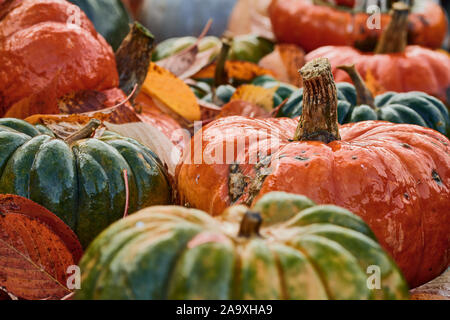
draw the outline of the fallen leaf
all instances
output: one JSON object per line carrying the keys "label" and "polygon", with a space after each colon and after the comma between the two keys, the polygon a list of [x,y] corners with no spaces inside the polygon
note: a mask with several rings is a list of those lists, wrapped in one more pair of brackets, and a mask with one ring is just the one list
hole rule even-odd
{"label": "fallen leaf", "polygon": [[371,92],[374,95],[372,96],[376,96],[385,92],[386,92],[385,88],[378,82],[371,71],[372,70],[367,70],[365,78],[365,83],[367,87]]}
{"label": "fallen leaf", "polygon": [[[182,133],[184,127],[171,116],[160,109],[156,104],[151,97],[142,92],[136,97],[136,106],[139,111],[138,115],[137,115],[140,121],[147,123],[155,127],[161,131],[171,142],[181,150],[183,150],[184,146],[184,135],[180,133]],[[132,122],[139,122],[137,121],[129,121]]]}
{"label": "fallen leaf", "polygon": [[235,5],[229,19],[228,28],[228,33],[233,36],[249,34],[255,34],[264,37],[268,39],[275,40],[275,37],[273,32],[268,10],[271,0],[239,0]]}
{"label": "fallen leaf", "polygon": [[261,108],[269,112],[273,110],[273,98],[278,88],[276,86],[272,88],[266,88],[258,86],[250,85],[243,85],[238,87],[232,97],[230,101],[239,100],[249,102],[256,105]]}
{"label": "fallen leaf", "polygon": [[221,111],[216,118],[220,118],[230,116],[242,116],[256,118],[268,118],[270,115],[270,113],[256,104],[247,101],[239,100],[233,100],[223,106]]}
{"label": "fallen leaf", "polygon": [[421,286],[410,291],[412,300],[450,300],[450,268],[440,276],[433,280]]}
{"label": "fallen leaf", "polygon": [[73,114],[43,115],[39,114],[31,116],[25,119],[28,123],[35,125],[40,124],[45,126],[51,130],[54,134],[60,138],[65,138],[82,128],[85,125],[92,119],[97,119],[101,121],[106,121],[117,124],[141,121],[140,118],[130,106],[126,105],[118,105],[118,106],[95,111],[77,114]]}
{"label": "fallen leaf", "polygon": [[127,97],[121,89],[115,88],[109,90],[101,91],[88,90],[69,93],[58,99],[58,105],[59,113],[66,114],[77,114],[90,112],[94,112],[122,105],[132,106],[128,102],[137,88],[135,85],[133,92]]}
{"label": "fallen leaf", "polygon": [[175,174],[175,170],[182,153],[179,148],[178,148],[158,129],[148,123],[140,122],[124,124],[119,125],[106,122],[104,122],[107,129],[115,132],[121,135],[135,139],[146,146],[156,154],[167,168],[169,173],[173,177]]}
{"label": "fallen leaf", "polygon": [[77,265],[82,255],[82,248],[77,238],[71,229],[55,215],[43,207],[26,198],[14,195],[0,195],[0,286],[4,287],[7,292],[24,299],[60,299],[72,291],[66,286],[69,275],[67,271],[69,266]]}
{"label": "fallen leaf", "polygon": [[179,78],[185,80],[189,78],[211,63],[211,60],[213,56],[217,55],[217,48],[214,47],[199,53],[199,45],[201,40],[205,37],[211,26],[213,20],[209,20],[196,42],[191,46],[174,55],[158,61],[156,64],[165,69],[166,69]]}
{"label": "fallen leaf", "polygon": [[186,83],[167,70],[154,63],[151,63],[148,72],[147,77],[142,87],[142,91],[151,97],[156,101],[161,102],[166,107],[183,118],[192,121],[199,120],[201,117],[200,109],[195,95]]}
{"label": "fallen leaf", "polygon": [[271,53],[260,60],[259,65],[264,68],[272,71],[277,79],[283,82],[289,83],[298,87],[302,87],[302,80],[297,71],[304,65],[304,51],[298,46],[290,44],[280,44],[275,46],[275,50]]}
{"label": "fallen leaf", "polygon": [[[146,71],[148,68],[151,60],[154,37],[145,27],[138,22],[134,22],[128,34],[122,42],[115,55],[120,84],[120,88],[129,96],[133,91],[138,93],[146,77]],[[134,97],[132,94],[131,101],[134,101]]]}

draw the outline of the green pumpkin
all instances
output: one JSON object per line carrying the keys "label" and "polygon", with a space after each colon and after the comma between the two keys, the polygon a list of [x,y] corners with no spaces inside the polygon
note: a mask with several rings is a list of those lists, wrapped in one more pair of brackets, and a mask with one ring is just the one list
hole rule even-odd
{"label": "green pumpkin", "polygon": [[128,12],[124,6],[121,0],[68,0],[72,3],[80,7],[86,14],[93,23],[96,29],[106,40],[110,44],[115,51],[118,48],[129,31],[129,25],[132,20]]}
{"label": "green pumpkin", "polygon": [[98,139],[91,138],[74,141],[69,144],[64,140],[56,138],[45,126],[33,126],[22,120],[3,117],[0,121],[0,193],[21,195],[42,205],[62,219],[65,223],[75,231],[84,247],[103,230],[113,222],[123,217],[125,211],[126,195],[124,172],[126,170],[129,189],[129,199],[128,214],[148,206],[160,204],[168,204],[170,200],[170,189],[164,168],[155,154],[147,148],[136,141],[111,132],[106,132]]}
{"label": "green pumpkin", "polygon": [[[163,41],[157,45],[153,52],[152,59],[154,61],[158,61],[169,57],[176,54],[193,45],[194,45],[198,38],[192,37],[181,37],[179,38],[171,38]],[[221,41],[217,37],[208,36],[201,39],[198,46],[199,52],[203,52],[216,47],[215,54],[212,55],[212,59],[216,57],[220,53]]]}
{"label": "green pumpkin", "polygon": [[[425,93],[416,91],[404,93],[387,92],[374,98],[372,106],[364,103],[356,103],[362,96],[356,88],[351,83],[337,83],[338,111],[338,120],[340,124],[371,120],[378,120],[396,123],[413,124],[431,128],[445,135],[450,136],[450,120],[449,113],[445,105],[438,99]],[[289,100],[283,107],[278,114],[279,117],[288,117],[293,118],[301,115],[303,99],[303,89],[300,89],[290,96]],[[364,90],[363,83],[359,83],[361,90]]]}
{"label": "green pumpkin", "polygon": [[[251,210],[244,206],[233,206],[216,219],[199,210],[175,206],[158,206],[145,209],[112,225],[94,240],[79,263],[82,271],[81,288],[75,295],[75,299],[294,299],[407,299],[408,289],[404,279],[398,268],[377,242],[368,226],[357,216],[342,208],[331,205],[317,206],[306,197],[279,192],[273,192],[263,196]],[[380,285],[377,290],[367,284],[372,284],[370,266],[378,266]]]}
{"label": "green pumpkin", "polygon": [[234,38],[231,45],[231,50],[229,55],[229,59],[231,60],[248,61],[254,63],[258,63],[262,58],[270,53],[274,50],[274,44],[270,40],[254,35],[242,35]]}
{"label": "green pumpkin", "polygon": [[[231,43],[231,48],[227,59],[234,60],[247,61],[257,63],[260,59],[274,50],[274,46],[271,41],[254,35],[242,35],[234,38]],[[165,40],[158,44],[153,52],[152,61],[158,61],[170,57],[193,45],[198,39],[194,37],[180,37],[178,38],[172,38]],[[211,62],[219,55],[222,43],[218,37],[208,36],[199,41],[199,52],[203,52],[215,48],[211,57]]]}

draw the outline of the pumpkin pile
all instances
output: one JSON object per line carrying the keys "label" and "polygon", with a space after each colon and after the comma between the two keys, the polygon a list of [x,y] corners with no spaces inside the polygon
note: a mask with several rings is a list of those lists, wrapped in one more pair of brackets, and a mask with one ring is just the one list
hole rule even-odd
{"label": "pumpkin pile", "polygon": [[[0,0],[0,300],[31,299],[131,299],[146,300],[179,299],[253,300],[418,299],[450,266],[450,54],[439,48],[445,39],[448,22],[441,6],[431,1],[417,0],[410,3],[388,1],[374,13],[370,1],[336,0],[232,0],[235,5],[227,31],[223,30],[224,10],[232,11],[227,0],[211,10],[207,1],[189,31],[185,21],[155,21],[152,16],[185,17],[187,7],[167,1],[86,0]],[[178,37],[161,39],[162,30]],[[207,18],[221,15],[219,26]],[[161,12],[162,1],[174,12]],[[155,26],[155,37],[146,27]]]}

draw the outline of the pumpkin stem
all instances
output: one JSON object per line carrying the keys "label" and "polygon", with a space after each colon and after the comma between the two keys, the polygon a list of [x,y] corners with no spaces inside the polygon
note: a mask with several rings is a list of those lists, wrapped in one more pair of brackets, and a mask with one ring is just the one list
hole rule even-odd
{"label": "pumpkin stem", "polygon": [[131,101],[134,101],[134,97],[136,97],[146,77],[151,60],[154,37],[144,26],[137,22],[135,22],[131,27],[129,32],[118,49],[115,54],[116,62],[119,75],[120,84],[120,88],[124,91],[126,95],[130,95],[137,84],[136,93],[132,96]]}
{"label": "pumpkin stem", "polygon": [[259,233],[260,228],[262,223],[262,219],[261,215],[257,212],[247,211],[244,216],[241,223],[239,232],[238,236],[240,237],[244,237],[249,238],[255,236],[260,236]]}
{"label": "pumpkin stem", "polygon": [[217,59],[217,62],[215,71],[214,82],[214,86],[217,87],[228,83],[228,77],[225,68],[226,62],[228,58],[229,52],[231,48],[231,39],[230,39],[226,37],[222,38],[222,45],[221,50]]}
{"label": "pumpkin stem", "polygon": [[343,65],[337,66],[337,68],[344,71],[348,74],[352,81],[355,87],[357,95],[357,105],[359,106],[364,104],[369,106],[373,109],[376,109],[374,99],[372,94],[365,84],[365,83],[358,71],[356,69],[354,64],[350,65]]}
{"label": "pumpkin stem", "polygon": [[295,141],[321,141],[327,143],[340,139],[338,126],[337,107],[337,92],[329,61],[325,58],[318,58],[306,64],[300,71],[303,81],[304,94],[303,97],[303,108],[302,113],[294,138]]}
{"label": "pumpkin stem", "polygon": [[90,137],[101,124],[101,123],[102,122],[97,119],[91,119],[87,125],[80,129],[80,130],[65,138],[64,141],[70,145],[76,141]]}
{"label": "pumpkin stem", "polygon": [[376,46],[375,53],[378,54],[399,53],[404,51],[407,45],[408,23],[409,6],[403,2],[397,2],[392,5],[392,9],[391,20],[389,24],[383,32]]}

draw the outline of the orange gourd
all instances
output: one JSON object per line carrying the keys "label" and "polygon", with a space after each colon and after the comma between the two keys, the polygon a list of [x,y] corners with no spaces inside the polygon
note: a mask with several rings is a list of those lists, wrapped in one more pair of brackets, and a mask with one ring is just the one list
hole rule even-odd
{"label": "orange gourd", "polygon": [[[308,52],[325,45],[354,46],[361,49],[370,50],[375,44],[382,31],[391,19],[388,13],[382,12],[380,18],[380,24],[382,28],[369,27],[368,21],[371,16],[364,12],[352,12],[354,1],[345,1],[339,0],[335,6],[332,1],[320,0],[273,0],[269,8],[269,12],[274,32],[279,42],[298,44]],[[413,11],[409,18],[408,35],[411,44],[421,45],[432,48],[439,48],[444,40],[447,30],[447,21],[444,11],[438,4],[428,0],[415,0]]]}
{"label": "orange gourd", "polygon": [[102,37],[95,30],[92,24],[85,15],[78,7],[63,0],[5,0],[0,5],[0,117],[5,116],[24,118],[32,114],[39,113],[46,114],[59,113],[56,102],[59,97],[75,91],[86,90],[106,91],[106,95],[116,102],[118,96],[122,99],[124,94],[117,89],[119,81],[114,54],[111,48]]}
{"label": "orange gourd", "polygon": [[348,209],[362,217],[371,228],[384,248],[390,253],[402,270],[410,285],[414,287],[435,277],[447,268],[449,261],[450,209],[450,141],[444,136],[433,130],[414,125],[371,121],[353,123],[338,127],[337,118],[337,96],[330,66],[326,59],[317,59],[305,65],[301,72],[304,84],[303,112],[300,121],[286,118],[256,119],[237,116],[217,119],[193,137],[191,145],[177,169],[177,184],[180,203],[206,211],[213,215],[219,215],[227,207],[234,204],[252,205],[263,195],[272,191],[282,191],[305,195],[320,204],[335,204]]}
{"label": "orange gourd", "polygon": [[305,58],[307,62],[319,57],[325,57],[329,59],[333,69],[333,73],[337,82],[347,81],[351,82],[349,77],[344,71],[336,69],[338,65],[354,64],[359,72],[371,88],[374,94],[379,94],[389,91],[401,92],[420,91],[433,95],[445,102],[450,104],[450,57],[444,53],[416,45],[406,46],[406,32],[408,25],[408,7],[402,3],[395,3],[394,8],[393,19],[381,38],[374,53],[365,53],[349,46],[325,46],[310,52]]}

